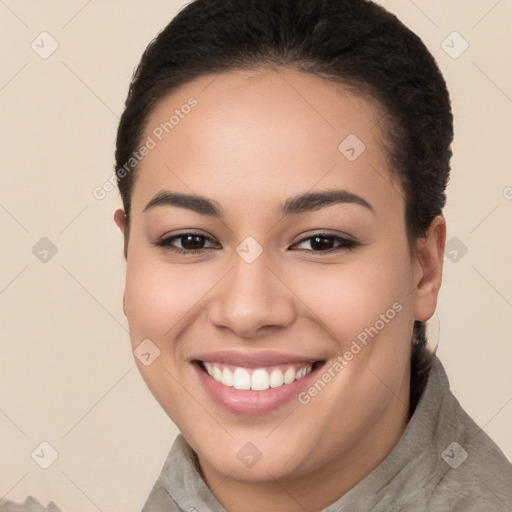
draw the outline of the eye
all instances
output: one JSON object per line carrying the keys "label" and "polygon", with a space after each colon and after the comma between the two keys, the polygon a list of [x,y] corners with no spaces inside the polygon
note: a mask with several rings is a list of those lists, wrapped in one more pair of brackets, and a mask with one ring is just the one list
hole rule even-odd
{"label": "eye", "polygon": [[[341,250],[353,250],[361,244],[351,239],[331,234],[319,233],[303,239],[295,245],[300,245],[308,242],[313,250],[310,252],[323,253],[330,253]],[[305,249],[309,251],[311,249]]]}
{"label": "eye", "polygon": [[[210,249],[212,247],[203,247],[205,241],[213,242],[213,240],[205,235],[198,233],[190,232],[186,232],[154,242],[153,245],[167,249],[180,254],[198,254]],[[181,247],[177,247],[173,244],[179,240]]]}
{"label": "eye", "polygon": [[[181,254],[188,255],[199,254],[212,249],[218,248],[210,237],[199,233],[191,232],[186,232],[174,236],[162,239],[151,244]],[[351,239],[331,234],[319,233],[306,238],[298,242],[295,246],[299,246],[305,244],[309,244],[312,249],[299,249],[309,252],[326,254],[342,250],[353,250],[361,244]],[[204,243],[209,243],[214,244],[207,247]],[[177,242],[181,246],[175,246]]]}

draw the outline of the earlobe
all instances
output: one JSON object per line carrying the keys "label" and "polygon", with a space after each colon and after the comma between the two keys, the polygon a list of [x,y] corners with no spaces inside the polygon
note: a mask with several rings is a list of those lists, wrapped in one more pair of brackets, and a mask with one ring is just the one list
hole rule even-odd
{"label": "earlobe", "polygon": [[421,275],[415,290],[415,320],[425,322],[434,314],[436,308],[438,295],[442,280],[442,274],[446,236],[446,223],[443,215],[438,215],[432,222],[426,237],[420,240],[417,247],[417,257],[419,265],[421,269]]}

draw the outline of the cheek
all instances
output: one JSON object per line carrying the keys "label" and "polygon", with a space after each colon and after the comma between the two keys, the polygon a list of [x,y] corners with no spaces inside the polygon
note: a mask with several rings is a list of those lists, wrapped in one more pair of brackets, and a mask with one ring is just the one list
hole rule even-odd
{"label": "cheek", "polygon": [[[304,312],[313,319],[319,320],[335,339],[334,341],[343,348],[363,331],[377,323],[383,314],[395,318],[396,308],[404,312],[409,310],[409,304],[412,298],[410,264],[408,260],[395,252],[388,254],[381,248],[378,255],[368,254],[363,258],[355,257],[350,263],[341,265],[328,265],[315,267],[313,271],[306,271],[289,275],[290,286],[305,305]],[[398,328],[400,322],[394,322]],[[386,324],[386,328],[392,323]],[[402,317],[407,315],[401,313]]]}
{"label": "cheek", "polygon": [[132,342],[136,344],[136,338],[140,337],[147,338],[156,338],[162,327],[162,321],[165,317],[164,310],[173,317],[167,316],[168,323],[167,328],[171,326],[173,322],[174,312],[169,310],[164,304],[177,303],[176,283],[167,282],[158,265],[138,264],[132,260],[127,267],[127,273],[125,295],[128,308],[127,316],[132,336]]}
{"label": "cheek", "polygon": [[180,331],[198,315],[204,300],[208,295],[208,291],[212,289],[222,272],[211,268],[207,271],[198,271],[197,265],[189,264],[172,264],[141,249],[138,254],[134,251],[132,259],[128,261],[125,293],[127,308],[127,316],[132,336],[132,344],[136,344],[146,338],[155,339],[155,343],[166,343],[165,348],[168,352],[169,345],[166,341],[179,337]]}
{"label": "cheek", "polygon": [[181,331],[195,313],[194,306],[198,306],[201,298],[205,292],[200,285],[201,279],[192,275],[192,265],[172,266],[141,250],[138,254],[134,251],[127,265],[125,296],[132,349],[136,348],[143,340],[149,339],[159,349],[159,356],[147,366],[135,357],[136,364],[148,388],[169,416],[184,428],[180,419],[190,404],[188,395],[184,393],[182,385],[184,368],[179,364],[180,358],[178,352],[180,344],[176,342]]}

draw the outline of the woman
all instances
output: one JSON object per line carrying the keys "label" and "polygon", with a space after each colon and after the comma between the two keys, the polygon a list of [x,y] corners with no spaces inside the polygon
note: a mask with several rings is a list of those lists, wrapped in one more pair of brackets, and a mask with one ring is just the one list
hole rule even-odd
{"label": "woman", "polygon": [[426,346],[425,323],[434,313],[441,281],[446,229],[443,213],[453,133],[449,95],[436,63],[418,37],[377,4],[363,0],[197,0],[187,5],[148,47],[135,74],[118,131],[115,169],[124,206],[113,217],[124,235],[127,272],[123,303],[137,364],[148,387],[180,431],[142,512],[193,511],[251,512],[256,511],[506,511],[512,507],[512,466],[497,446],[463,410],[451,392],[442,363]]}
{"label": "woman", "polygon": [[512,504],[512,466],[491,439],[469,418],[452,395],[441,361],[426,349],[425,323],[434,313],[441,279],[446,227],[442,214],[451,153],[452,115],[446,85],[431,55],[419,39],[379,5],[361,0],[285,1],[198,0],[187,5],[146,50],[132,83],[118,133],[116,159],[124,210],[115,212],[115,221],[124,234],[127,271],[124,306],[139,367],[151,391],[181,432],[145,505],[144,511],[191,510],[229,512],[323,510],[508,510]]}

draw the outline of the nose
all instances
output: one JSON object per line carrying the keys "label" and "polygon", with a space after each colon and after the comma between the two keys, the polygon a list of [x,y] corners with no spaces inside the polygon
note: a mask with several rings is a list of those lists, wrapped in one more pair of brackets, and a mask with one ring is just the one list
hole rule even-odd
{"label": "nose", "polygon": [[242,258],[238,254],[234,255],[234,263],[233,267],[215,289],[209,303],[209,319],[215,327],[230,330],[239,338],[254,338],[269,330],[274,329],[284,328],[293,323],[296,313],[296,309],[294,305],[294,294],[281,275],[277,265],[270,266],[264,252],[253,263],[248,263]]}

